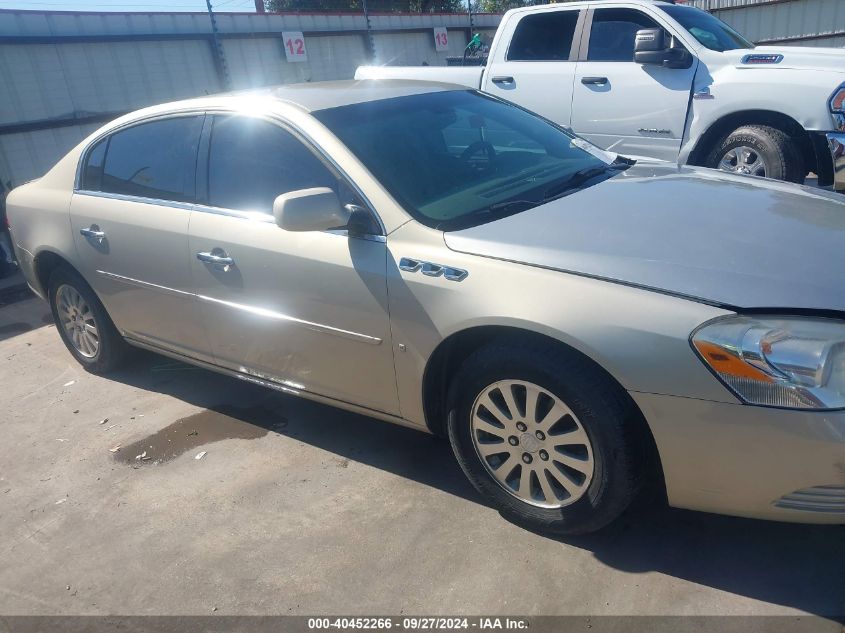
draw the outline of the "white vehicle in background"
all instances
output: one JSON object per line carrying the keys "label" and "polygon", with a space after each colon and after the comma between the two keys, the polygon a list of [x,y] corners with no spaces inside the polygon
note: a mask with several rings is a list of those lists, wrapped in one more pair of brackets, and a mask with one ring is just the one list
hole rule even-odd
{"label": "white vehicle in background", "polygon": [[652,0],[595,0],[516,9],[506,13],[494,38],[485,67],[360,67],[355,78],[398,78],[442,81],[462,84],[514,102],[578,133],[599,146],[621,154],[638,155],[802,183],[808,172],[818,173],[819,184],[845,191],[845,50],[829,48],[757,47],[712,15],[693,7]]}

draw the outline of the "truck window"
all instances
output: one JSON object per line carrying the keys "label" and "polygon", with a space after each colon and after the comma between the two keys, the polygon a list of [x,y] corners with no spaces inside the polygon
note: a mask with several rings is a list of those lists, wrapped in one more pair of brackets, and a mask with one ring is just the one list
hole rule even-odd
{"label": "truck window", "polygon": [[655,21],[640,11],[632,9],[599,8],[594,11],[587,60],[596,61],[633,62],[636,31],[643,29],[660,27]]}
{"label": "truck window", "polygon": [[753,49],[754,45],[726,24],[705,11],[689,6],[661,6],[661,9],[677,21],[695,37],[697,41],[709,49],[720,52],[739,49]]}
{"label": "truck window", "polygon": [[517,25],[507,53],[507,61],[569,61],[579,13],[576,9],[567,11],[545,12],[527,15],[521,19]]}

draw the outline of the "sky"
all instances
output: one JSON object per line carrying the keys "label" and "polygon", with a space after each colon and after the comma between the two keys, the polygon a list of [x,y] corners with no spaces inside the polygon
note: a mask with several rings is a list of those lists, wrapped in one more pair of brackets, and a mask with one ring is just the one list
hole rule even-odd
{"label": "sky", "polygon": [[[48,11],[56,10],[107,11],[206,11],[206,0],[0,0],[0,9],[26,9]],[[255,12],[254,0],[212,0],[212,5],[216,11],[240,11]]]}

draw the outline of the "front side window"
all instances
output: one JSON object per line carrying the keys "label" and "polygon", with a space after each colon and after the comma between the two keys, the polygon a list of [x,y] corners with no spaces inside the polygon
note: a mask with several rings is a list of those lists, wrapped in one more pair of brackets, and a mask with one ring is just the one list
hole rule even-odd
{"label": "front side window", "polygon": [[274,199],[283,193],[315,187],[328,187],[338,191],[338,180],[320,160],[291,133],[268,121],[245,116],[216,116],[212,124],[208,161],[208,183],[207,202],[212,206],[238,210],[271,213]]}
{"label": "front side window", "polygon": [[[197,147],[202,126],[202,116],[189,116],[163,119],[140,124],[115,133],[89,153],[88,166],[84,172],[85,184],[96,184],[97,175],[100,181],[97,191],[155,199],[187,202],[194,200]],[[96,162],[102,145],[104,156],[103,166],[100,174],[96,168]]]}
{"label": "front side window", "polygon": [[726,24],[705,11],[693,7],[683,6],[661,6],[661,9],[673,18],[704,46],[709,49],[720,52],[739,49],[754,49],[754,44],[749,41]]}
{"label": "front side window", "polygon": [[484,223],[534,207],[610,176],[615,169],[613,156],[566,132],[552,123],[509,103],[472,91],[455,91],[430,93],[366,102],[314,112],[314,116],[339,137],[400,204],[422,224],[444,230],[455,230]]}
{"label": "front side window", "polygon": [[562,61],[569,60],[579,14],[575,9],[566,11],[546,12],[527,15],[520,20],[516,28],[507,53],[507,60],[512,61]]}
{"label": "front side window", "polygon": [[658,24],[651,18],[640,11],[632,9],[599,8],[594,11],[587,58],[592,61],[633,62],[636,31],[643,29],[658,28]]}

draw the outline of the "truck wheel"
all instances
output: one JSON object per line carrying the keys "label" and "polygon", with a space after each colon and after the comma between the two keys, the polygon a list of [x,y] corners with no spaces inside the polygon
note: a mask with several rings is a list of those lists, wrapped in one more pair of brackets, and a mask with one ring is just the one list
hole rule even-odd
{"label": "truck wheel", "polygon": [[776,128],[760,125],[747,125],[739,128],[731,133],[720,142],[708,156],[705,164],[709,167],[740,174],[758,176],[799,183],[803,183],[806,172],[803,155],[800,149],[792,138]]}
{"label": "truck wheel", "polygon": [[618,517],[629,505],[642,484],[642,447],[632,405],[618,386],[588,361],[574,353],[539,345],[492,344],[471,355],[463,364],[451,386],[449,397],[448,437],[461,468],[479,493],[507,519],[541,533],[576,534],[597,531]]}
{"label": "truck wheel", "polygon": [[80,275],[68,267],[59,267],[50,275],[48,296],[55,324],[62,340],[70,352],[85,369],[94,374],[103,374],[118,368],[127,355],[128,345],[118,332],[95,293]]}

